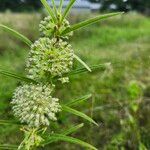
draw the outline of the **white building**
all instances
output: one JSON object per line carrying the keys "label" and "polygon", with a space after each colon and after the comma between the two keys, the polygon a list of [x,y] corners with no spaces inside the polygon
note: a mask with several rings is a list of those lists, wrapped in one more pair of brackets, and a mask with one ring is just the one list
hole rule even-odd
{"label": "white building", "polygon": [[[100,9],[101,7],[100,3],[92,3],[87,0],[76,0],[76,1],[73,6],[73,10],[84,11],[96,11]],[[67,6],[70,0],[64,0],[63,7],[64,8]],[[55,0],[55,3],[58,8],[60,1],[60,0]],[[52,6],[52,4],[51,0],[47,0],[50,5]]]}

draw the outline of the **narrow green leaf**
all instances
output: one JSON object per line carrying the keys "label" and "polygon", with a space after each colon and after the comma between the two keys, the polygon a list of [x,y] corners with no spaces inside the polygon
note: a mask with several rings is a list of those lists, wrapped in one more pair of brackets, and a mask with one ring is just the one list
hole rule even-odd
{"label": "narrow green leaf", "polygon": [[5,70],[0,68],[0,74],[10,77],[21,80],[22,81],[28,82],[31,83],[31,82],[34,83],[38,83],[34,80],[23,76],[7,71],[5,71]]}
{"label": "narrow green leaf", "polygon": [[[79,129],[83,127],[85,125],[82,123],[80,124],[75,126],[70,128],[71,129],[68,129],[60,133],[60,134],[67,135],[71,134],[75,132]],[[49,144],[55,142],[59,140],[54,139],[48,139],[48,142]],[[45,134],[44,139],[46,139],[52,135],[49,135]],[[46,143],[47,143],[47,142],[46,141]]]}
{"label": "narrow green leaf", "polygon": [[80,124],[75,126],[70,128],[71,129],[66,130],[62,132],[63,135],[67,135],[71,134],[75,132],[79,129],[83,127],[85,125],[82,123]]}
{"label": "narrow green leaf", "polygon": [[96,150],[98,149],[93,146],[87,143],[76,138],[70,137],[71,136],[67,136],[60,134],[52,134],[49,138],[49,139],[44,142],[43,145],[45,145],[49,144],[49,140],[51,144],[51,140],[56,141],[63,141],[75,144],[81,145],[81,146],[95,150]]}
{"label": "narrow green leaf", "polygon": [[[93,71],[96,71],[100,70],[104,71],[108,66],[109,65],[111,64],[109,63],[104,63],[106,64],[101,64],[90,66],[90,67],[93,73]],[[73,70],[69,73],[68,72],[68,76],[70,76],[82,73],[88,73],[89,71],[84,67],[85,68],[81,68]]]}
{"label": "narrow green leaf", "polygon": [[0,145],[0,149],[5,150],[17,150],[18,148],[18,146],[14,145],[10,145],[6,144],[4,145]]}
{"label": "narrow green leaf", "polygon": [[66,106],[73,106],[79,104],[79,103],[84,101],[88,99],[92,96],[92,94],[88,94],[86,95],[85,95],[76,99],[72,101],[67,103]]}
{"label": "narrow green leaf", "polygon": [[79,29],[89,25],[92,24],[93,24],[101,20],[102,20],[118,15],[123,14],[123,12],[117,12],[115,13],[111,13],[103,15],[98,16],[94,18],[89,19],[85,21],[81,22],[71,26],[72,27],[68,28],[62,32],[62,35],[64,35],[68,33]]}
{"label": "narrow green leaf", "polygon": [[24,125],[20,123],[21,122],[7,120],[0,120],[0,125]]}
{"label": "narrow green leaf", "polygon": [[[71,71],[68,73],[63,74],[64,77],[68,76],[69,77],[83,73],[89,73],[89,71],[84,67],[82,68],[75,69]],[[90,66],[90,67],[92,71],[92,72],[101,71],[105,71],[111,63],[104,63],[106,64],[101,64]],[[58,77],[55,77],[54,80],[57,81],[58,79]]]}
{"label": "narrow green leaf", "polygon": [[73,5],[76,0],[70,0],[70,1],[64,12],[63,16],[62,17],[62,22],[64,19],[68,14]]}
{"label": "narrow green leaf", "polygon": [[2,29],[11,34],[25,43],[29,46],[31,46],[32,42],[26,37],[18,32],[4,25],[0,24],[0,27],[2,27]]}
{"label": "narrow green leaf", "polygon": [[74,58],[78,61],[90,72],[92,71],[89,66],[76,55],[74,53]]}
{"label": "narrow green leaf", "polygon": [[0,120],[0,125],[10,125],[14,124],[17,125],[21,125],[21,123],[16,121],[4,120]]}
{"label": "narrow green leaf", "polygon": [[46,0],[41,0],[41,2],[48,12],[51,17],[52,17],[53,21],[55,21],[55,17],[51,8],[47,2]]}
{"label": "narrow green leaf", "polygon": [[83,118],[88,121],[98,126],[98,124],[91,118],[85,114],[76,110],[64,105],[62,105],[62,110],[66,111],[67,112],[71,113],[82,118]]}
{"label": "narrow green leaf", "polygon": [[56,7],[55,2],[56,1],[52,0],[53,8],[56,15],[57,15],[57,11]]}
{"label": "narrow green leaf", "polygon": [[59,9],[60,13],[62,11],[62,7],[63,3],[64,0],[60,0]]}

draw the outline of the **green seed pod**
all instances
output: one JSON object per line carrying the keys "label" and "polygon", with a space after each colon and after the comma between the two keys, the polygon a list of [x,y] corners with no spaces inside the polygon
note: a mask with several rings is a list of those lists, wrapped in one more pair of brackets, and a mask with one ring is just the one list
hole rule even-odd
{"label": "green seed pod", "polygon": [[51,39],[51,40],[48,38],[40,38],[39,40],[34,43],[31,47],[31,52],[30,50],[29,57],[27,63],[28,77],[32,78],[33,79],[42,79],[46,77],[47,75],[52,77],[56,77],[56,76],[61,78],[63,74],[68,73],[72,67],[73,63],[73,55],[74,53],[71,46],[66,42],[62,41],[61,38],[58,42],[56,38]]}
{"label": "green seed pod", "polygon": [[60,106],[57,98],[52,98],[51,93],[54,87],[54,86],[49,85],[45,85],[37,84],[39,85],[29,84],[24,84],[24,85],[17,88],[15,92],[11,103],[13,104],[13,111],[15,116],[19,118],[22,123],[26,123],[31,127],[38,127],[42,125],[45,126],[49,126],[50,122],[50,120],[55,121],[57,120],[56,115],[56,113],[60,111],[61,110],[61,106]]}

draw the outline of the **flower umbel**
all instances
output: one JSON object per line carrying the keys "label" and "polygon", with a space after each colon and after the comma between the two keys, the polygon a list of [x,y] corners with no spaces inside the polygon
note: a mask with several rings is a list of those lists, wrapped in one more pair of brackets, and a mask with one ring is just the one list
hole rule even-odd
{"label": "flower umbel", "polygon": [[13,109],[15,116],[19,118],[22,123],[26,123],[31,127],[38,127],[42,125],[44,126],[48,126],[50,124],[50,120],[55,121],[57,120],[56,115],[56,113],[60,111],[61,109],[61,107],[58,102],[60,100],[56,98],[52,98],[51,93],[53,89],[53,87],[49,85],[43,85],[39,84],[37,85],[29,84],[24,84],[24,85],[17,88],[14,94],[12,102],[13,106]]}
{"label": "flower umbel", "polygon": [[56,38],[51,39],[47,38],[40,38],[39,40],[34,43],[31,47],[31,52],[30,50],[29,57],[27,63],[27,69],[29,73],[29,75],[28,76],[33,79],[40,79],[44,78],[48,75],[51,75],[49,76],[53,77],[57,76],[61,78],[64,73],[68,73],[72,67],[73,63],[73,55],[74,53],[72,49],[71,45],[66,42],[61,40],[62,39],[57,40]]}
{"label": "flower umbel", "polygon": [[65,19],[61,22],[61,18],[62,18],[61,14],[58,13],[57,16],[57,22],[54,22],[52,18],[49,16],[45,17],[44,20],[41,21],[39,25],[39,30],[42,35],[42,36],[46,37],[50,37],[49,38],[53,36],[54,37],[67,38],[68,40],[68,37],[72,35],[72,32],[68,34],[63,37],[61,37],[61,32],[68,28],[70,28],[70,26],[69,22]]}

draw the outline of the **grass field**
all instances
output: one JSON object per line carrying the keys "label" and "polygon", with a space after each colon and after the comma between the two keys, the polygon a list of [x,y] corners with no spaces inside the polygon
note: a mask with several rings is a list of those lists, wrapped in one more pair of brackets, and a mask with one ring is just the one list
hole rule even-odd
{"label": "grass field", "polygon": [[[142,147],[150,149],[150,121],[149,117],[150,109],[150,30],[150,18],[134,13],[130,13],[120,17],[116,17],[86,28],[75,33],[75,37],[71,39],[71,42],[75,51],[86,63],[90,65],[107,63],[111,63],[104,72],[104,70],[88,74],[83,74],[71,78],[71,82],[67,85],[63,86],[59,85],[57,87],[58,89],[56,95],[63,101],[65,101],[76,98],[89,93],[93,94],[92,98],[88,101],[78,106],[78,109],[83,111],[92,116],[98,123],[100,127],[96,127],[85,122],[85,127],[78,132],[78,134],[73,135],[91,143],[101,150],[123,150],[147,150],[142,148]],[[24,74],[25,62],[29,49],[24,44],[0,30],[0,67],[19,73]],[[8,13],[6,14],[0,14],[0,22],[9,26],[23,33],[33,41],[38,38],[38,24],[41,18],[39,14],[14,14]],[[0,75],[0,119],[14,119],[12,114],[10,102],[14,89],[19,83],[17,80]],[[22,136],[18,127],[14,125],[10,126],[0,125],[0,144],[5,143],[11,143],[18,144]],[[62,128],[70,127],[72,123],[77,124],[83,122],[83,121],[73,116],[64,114],[60,118],[58,125],[55,125],[56,131],[59,124]],[[80,150],[80,147],[69,144],[60,143],[51,145],[43,150],[49,149],[58,150],[62,149],[67,150]],[[77,62],[74,67],[82,67]]]}

